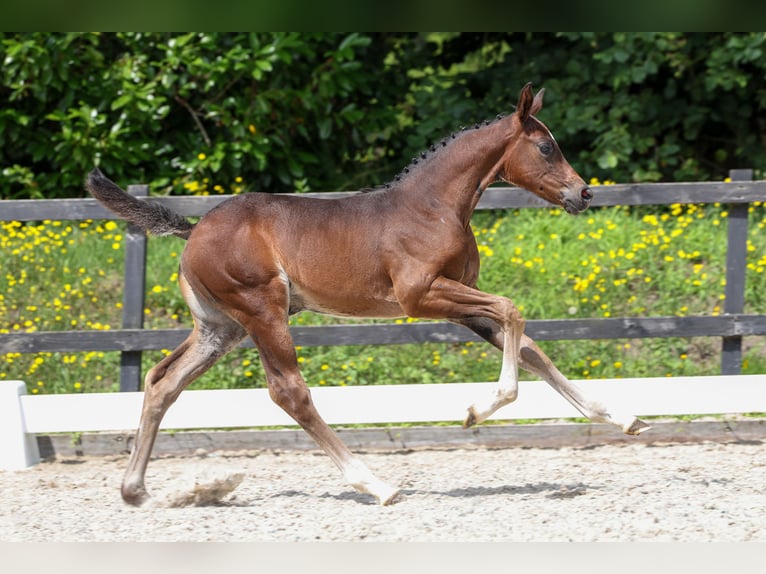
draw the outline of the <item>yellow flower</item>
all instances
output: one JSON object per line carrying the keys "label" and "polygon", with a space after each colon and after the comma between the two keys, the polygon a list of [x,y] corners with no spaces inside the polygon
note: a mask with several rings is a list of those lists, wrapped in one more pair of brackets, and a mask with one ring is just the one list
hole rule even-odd
{"label": "yellow flower", "polygon": [[494,251],[489,247],[485,245],[479,245],[478,247],[478,251],[482,254],[487,257],[491,257],[494,255]]}
{"label": "yellow flower", "polygon": [[645,215],[642,219],[643,222],[653,226],[657,226],[658,224],[658,220],[656,216],[652,214],[648,214],[650,215]]}
{"label": "yellow flower", "polygon": [[202,161],[206,159],[206,155],[203,153],[199,153],[198,156],[197,156],[200,161]]}

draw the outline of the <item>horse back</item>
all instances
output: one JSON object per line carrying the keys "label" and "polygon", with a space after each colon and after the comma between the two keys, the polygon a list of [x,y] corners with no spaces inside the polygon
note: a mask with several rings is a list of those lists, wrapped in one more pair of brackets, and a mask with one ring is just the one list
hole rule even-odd
{"label": "horse back", "polygon": [[274,281],[282,281],[287,288],[291,314],[305,309],[329,314],[353,316],[401,316],[402,312],[393,295],[387,264],[389,252],[395,247],[386,240],[391,236],[387,229],[392,223],[391,210],[385,199],[373,193],[338,199],[324,199],[252,193],[231,198],[209,212],[196,226],[190,237],[182,259],[182,268],[186,276],[193,275],[212,296],[237,287],[255,289]]}

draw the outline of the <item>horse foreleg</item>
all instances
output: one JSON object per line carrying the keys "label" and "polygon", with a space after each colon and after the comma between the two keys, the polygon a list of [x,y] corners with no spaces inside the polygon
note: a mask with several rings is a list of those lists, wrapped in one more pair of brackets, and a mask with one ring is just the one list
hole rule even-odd
{"label": "horse foreleg", "polygon": [[468,413],[463,424],[464,428],[468,428],[484,421],[500,408],[516,400],[518,393],[518,369],[520,353],[521,336],[523,331],[523,322],[519,323],[513,323],[503,330],[498,329],[502,344],[498,345],[503,354],[501,370],[497,385],[491,394],[473,403],[468,409]]}
{"label": "horse foreleg", "polygon": [[[499,408],[515,400],[518,394],[518,374],[520,343],[524,328],[525,322],[517,308],[510,299],[482,292],[472,286],[444,277],[436,277],[425,291],[401,289],[397,283],[394,284],[395,293],[407,314],[412,317],[429,318],[445,318],[458,323],[469,325],[476,321],[488,321],[496,325],[502,341],[495,344],[503,351],[502,367],[496,388],[489,394],[469,407],[464,426],[469,427],[482,422]],[[409,283],[403,281],[403,285],[409,287]]]}
{"label": "horse foreleg", "polygon": [[[600,402],[586,397],[579,387],[566,378],[530,337],[522,335],[520,341],[520,367],[540,377],[548,383],[584,415],[595,422],[602,422],[617,425],[627,434],[639,434],[651,427],[633,415],[619,414],[610,411]],[[505,339],[502,329],[493,321],[482,318],[472,318],[463,320],[453,321],[469,328],[499,349],[504,352]],[[465,426],[469,426],[470,413]]]}
{"label": "horse foreleg", "polygon": [[537,345],[533,340],[525,335],[522,339],[521,350],[521,366],[526,370],[542,378],[547,382],[585,416],[595,422],[609,423],[619,426],[625,434],[636,435],[647,430],[651,427],[633,415],[611,411],[601,402],[587,397],[578,386],[567,379]]}

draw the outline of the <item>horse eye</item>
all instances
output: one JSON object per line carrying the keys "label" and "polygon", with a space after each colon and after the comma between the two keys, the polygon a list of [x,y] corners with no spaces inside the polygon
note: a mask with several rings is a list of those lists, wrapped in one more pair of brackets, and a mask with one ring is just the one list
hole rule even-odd
{"label": "horse eye", "polygon": [[538,147],[541,153],[545,156],[546,156],[550,155],[553,151],[553,146],[551,142],[547,141],[544,141],[540,143],[539,142]]}

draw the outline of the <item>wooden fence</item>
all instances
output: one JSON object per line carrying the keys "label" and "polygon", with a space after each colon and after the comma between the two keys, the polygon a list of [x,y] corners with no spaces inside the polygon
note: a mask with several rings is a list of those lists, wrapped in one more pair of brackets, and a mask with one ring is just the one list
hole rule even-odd
{"label": "wooden fence", "polygon": [[[752,170],[733,170],[730,174],[731,182],[627,184],[595,188],[593,206],[686,204],[691,203],[719,203],[728,206],[728,228],[724,314],[716,316],[595,318],[527,321],[526,332],[536,340],[639,338],[714,336],[722,338],[721,375],[732,375],[741,373],[742,336],[766,335],[766,315],[744,314],[748,216],[749,203],[766,201],[766,181],[752,181]],[[121,391],[137,391],[140,387],[141,351],[174,348],[187,336],[188,329],[144,330],[143,325],[147,238],[140,229],[128,225],[126,236],[123,312],[123,328],[107,331],[67,331],[0,334],[0,353],[76,352],[81,351],[120,351],[122,355]],[[430,342],[463,342],[479,340],[471,331],[449,323],[414,323],[410,324],[356,324],[291,328],[295,343],[300,346],[394,344]],[[68,200],[0,200],[0,220],[10,221],[116,219],[93,199]],[[545,207],[549,205],[528,192],[514,188],[489,188],[476,209],[483,210]],[[166,197],[153,199],[186,216],[201,216],[228,196],[203,197]],[[127,189],[136,196],[147,196],[147,186],[135,185]],[[329,199],[344,196],[348,193],[307,194]]]}

